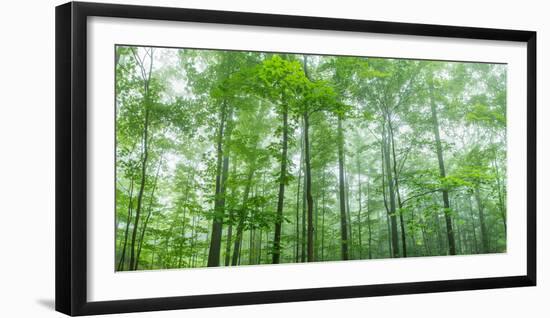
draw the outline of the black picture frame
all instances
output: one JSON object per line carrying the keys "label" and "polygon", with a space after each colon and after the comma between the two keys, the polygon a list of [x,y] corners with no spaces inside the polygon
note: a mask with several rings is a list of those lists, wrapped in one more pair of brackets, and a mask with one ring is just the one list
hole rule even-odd
{"label": "black picture frame", "polygon": [[[529,286],[536,286],[536,32],[511,30],[387,22],[220,11],[159,7],[70,2],[56,7],[56,184],[56,289],[55,304],[56,310],[69,315],[85,315],[255,304],[408,294]],[[92,16],[175,21],[200,22],[257,26],[346,31],[402,35],[496,40],[527,43],[527,173],[527,259],[527,274],[522,276],[449,280],[371,285],[236,293],[89,302],[87,298],[87,221],[86,217],[87,197],[87,56],[87,18]]]}

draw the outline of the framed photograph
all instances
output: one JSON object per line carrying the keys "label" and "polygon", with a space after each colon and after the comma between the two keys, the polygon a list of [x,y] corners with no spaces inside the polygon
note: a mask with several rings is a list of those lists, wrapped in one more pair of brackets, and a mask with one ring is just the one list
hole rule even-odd
{"label": "framed photograph", "polygon": [[156,7],[72,2],[56,7],[56,310],[71,315],[84,315],[483,289],[536,285],[536,126],[536,32],[526,31]]}

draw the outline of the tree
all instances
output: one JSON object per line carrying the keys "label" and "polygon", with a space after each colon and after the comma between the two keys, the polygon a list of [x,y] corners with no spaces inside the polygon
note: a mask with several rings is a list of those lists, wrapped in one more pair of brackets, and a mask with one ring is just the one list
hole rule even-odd
{"label": "tree", "polygon": [[[149,151],[148,147],[149,139],[149,131],[151,107],[150,85],[153,66],[153,59],[154,52],[153,48],[145,49],[144,56],[140,56],[136,49],[132,49],[132,53],[139,67],[143,84],[143,102],[144,113],[142,133],[142,144],[141,167],[141,178],[138,191],[136,212],[131,241],[129,269],[137,269],[137,262],[135,258],[136,240],[142,207],[143,198],[145,187]],[[146,58],[148,61],[148,65],[146,65]]]}

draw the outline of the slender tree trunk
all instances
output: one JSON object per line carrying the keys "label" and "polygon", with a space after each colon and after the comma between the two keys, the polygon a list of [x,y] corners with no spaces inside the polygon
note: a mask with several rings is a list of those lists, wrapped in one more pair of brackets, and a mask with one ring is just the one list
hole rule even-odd
{"label": "slender tree trunk", "polygon": [[188,263],[191,264],[191,267],[195,267],[196,261],[196,252],[195,248],[196,234],[196,217],[194,214],[192,217],[191,231],[190,244],[190,253]]}
{"label": "slender tree trunk", "polygon": [[[456,252],[459,256],[460,255],[462,250],[461,231],[460,222],[460,215],[457,215],[456,219],[458,220],[454,225],[455,230],[456,248]],[[457,201],[458,201],[456,197],[454,197],[452,202],[454,202],[454,206],[453,209],[455,211],[459,211],[458,208]]]}
{"label": "slender tree trunk", "polygon": [[[432,116],[432,122],[435,138],[437,155],[438,159],[440,176],[443,180],[446,176],[442,147],[439,130],[439,123],[438,119],[436,106],[433,94],[433,83],[430,82],[430,100]],[[442,188],[442,194],[444,206],[444,211],[446,224],[446,228],[448,244],[448,251],[450,255],[456,255],[454,232],[453,231],[452,219],[450,213],[449,194],[447,188]]]}
{"label": "slender tree trunk", "polygon": [[342,117],[338,115],[338,155],[339,177],[339,196],[340,218],[341,244],[341,260],[349,260],[348,239],[348,231],[346,209],[345,187],[344,180],[344,141],[342,123]]}
{"label": "slender tree trunk", "polygon": [[[163,255],[165,256],[163,262],[164,268],[172,268],[171,264],[170,249],[171,243],[170,245],[171,239],[171,234],[168,238],[167,236],[166,239],[164,243]],[[172,222],[168,230],[168,233],[172,233],[173,229],[175,225],[175,222]]]}
{"label": "slender tree trunk", "polygon": [[[225,254],[224,265],[226,266],[230,266],[231,250],[232,235],[233,229],[233,225],[231,222],[228,226],[228,228],[226,240],[226,245]],[[230,213],[229,217],[232,223],[234,216],[233,210],[232,210],[228,213]]]}
{"label": "slender tree trunk", "polygon": [[274,243],[273,252],[273,258],[272,260],[273,264],[278,264],[280,261],[281,247],[280,245],[283,215],[284,200],[284,196],[286,180],[287,166],[288,122],[288,108],[285,104],[283,107],[283,123],[281,161],[281,165],[279,181],[279,189],[277,207],[277,217],[275,225]]}
{"label": "slender tree trunk", "polygon": [[314,257],[315,261],[319,261],[319,238],[318,236],[319,222],[318,218],[319,214],[319,201],[318,194],[315,198],[314,202]]}
{"label": "slender tree trunk", "polygon": [[124,270],[124,267],[126,251],[128,237],[129,231],[129,227],[131,222],[132,212],[132,201],[134,180],[132,178],[130,186],[129,198],[128,211],[126,222],[126,225],[124,239],[124,244],[123,244],[121,257],[118,265],[117,270],[120,271]]}
{"label": "slender tree trunk", "polygon": [[233,250],[232,265],[233,266],[237,265],[240,257],[243,234],[245,224],[245,220],[248,214],[247,208],[246,206],[248,199],[252,183],[255,168],[252,165],[248,173],[245,189],[243,194],[243,198],[241,210],[239,214],[239,224],[238,222],[236,237]]}
{"label": "slender tree trunk", "polygon": [[243,234],[244,224],[244,218],[241,218],[237,227],[237,231],[235,240],[234,245],[232,259],[231,264],[232,266],[236,266],[239,262],[240,255],[241,251],[241,247]]}
{"label": "slender tree trunk", "polygon": [[435,226],[437,237],[437,245],[439,249],[439,254],[447,253],[445,251],[445,249],[443,239],[441,232],[441,222],[439,219],[439,214],[433,214]]}
{"label": "slender tree trunk", "polygon": [[183,258],[183,248],[185,244],[185,233],[187,217],[187,210],[186,206],[188,202],[189,198],[189,193],[191,189],[192,185],[192,181],[194,180],[196,167],[193,167],[193,172],[189,174],[184,188],[184,198],[182,212],[182,217],[181,221],[182,223],[180,235],[181,235],[181,243],[179,244],[178,251],[179,257],[178,264],[178,268],[182,268]]}
{"label": "slender tree trunk", "polygon": [[209,267],[215,267],[220,265],[220,259],[222,231],[225,209],[225,196],[226,182],[228,174],[229,158],[229,153],[228,149],[224,149],[224,139],[229,142],[231,131],[231,123],[232,111],[228,109],[226,101],[224,99],[219,115],[220,119],[217,144],[217,154],[216,177],[214,215],[211,234],[209,251],[207,265]]}
{"label": "slender tree trunk", "polygon": [[135,262],[135,266],[134,270],[137,270],[140,258],[141,250],[142,250],[143,242],[148,223],[152,214],[152,206],[154,195],[157,185],[158,177],[160,172],[160,168],[162,161],[162,159],[157,168],[157,172],[153,183],[153,187],[150,195],[147,215],[141,232],[139,241],[138,245],[136,261]]}
{"label": "slender tree trunk", "polygon": [[147,215],[144,222],[141,230],[140,237],[138,243],[137,250],[134,267],[133,270],[138,270],[138,267],[143,244],[144,237],[146,232],[149,221],[152,214],[151,206],[149,206]]}
{"label": "slender tree trunk", "polygon": [[498,198],[498,205],[501,218],[503,223],[503,227],[505,236],[506,236],[507,230],[506,209],[502,192],[502,189],[500,173],[498,167],[496,155],[496,153],[495,152],[495,157],[493,163],[496,177],[496,181]]}
{"label": "slender tree trunk", "polygon": [[145,109],[142,138],[142,149],[141,172],[141,180],[137,200],[136,214],[132,234],[129,269],[132,270],[135,266],[135,246],[141,211],[147,173],[149,132],[150,118],[149,95],[149,85],[152,73],[153,59],[153,50],[151,47],[149,55],[150,60],[149,70],[147,74],[143,60],[139,58],[135,50],[132,50],[136,62],[140,68],[143,83],[144,93],[143,105]]}
{"label": "slender tree trunk", "polygon": [[[387,195],[385,170],[384,166],[385,162],[385,145],[384,138],[382,138],[381,147],[381,173],[382,187],[382,191],[383,201],[386,212],[385,216],[386,216],[387,233],[388,243],[388,251],[391,257],[393,255],[392,246],[392,233],[390,225],[390,221],[389,216],[391,212],[387,202]],[[383,136],[386,135],[384,131]]]}
{"label": "slender tree trunk", "polygon": [[389,217],[390,217],[391,227],[392,257],[396,258],[399,257],[399,252],[398,235],[396,213],[395,191],[394,186],[394,181],[392,175],[392,170],[390,160],[390,147],[386,130],[385,128],[383,134],[384,154],[384,158],[388,187],[390,208]]}
{"label": "slender tree trunk", "polygon": [[296,197],[296,230],[295,253],[295,263],[299,262],[299,256],[301,240],[300,231],[300,198],[301,192],[300,192],[302,172],[303,168],[303,157],[304,153],[303,144],[303,128],[300,137],[300,159],[298,169],[298,179]]}
{"label": "slender tree trunk", "polygon": [[[230,265],[231,257],[231,246],[232,242],[233,224],[235,216],[234,213],[234,209],[229,210],[229,221],[228,228],[226,236],[225,252],[224,263],[225,267]],[[234,175],[236,174],[236,165],[233,165],[232,171],[231,174]]]}
{"label": "slender tree trunk", "polygon": [[[350,194],[349,177],[344,167],[344,176],[345,188],[346,208],[346,212],[348,231],[348,254],[349,259],[354,259],[353,248],[353,239],[352,222],[351,215],[350,200],[349,198]],[[344,156],[344,163],[345,161],[345,154]]]}
{"label": "slender tree trunk", "polygon": [[306,192],[307,212],[307,262],[314,262],[314,237],[313,214],[313,202],[311,190],[311,163],[309,135],[309,115],[306,113],[304,113],[304,133],[305,155],[305,169],[306,167],[305,176],[306,185],[305,188]]}
{"label": "slender tree trunk", "polygon": [[370,200],[370,179],[367,179],[367,194],[366,192],[367,198],[367,220],[368,240],[368,255],[369,259],[372,259],[372,237],[371,222],[370,215],[371,217]]}
{"label": "slender tree trunk", "polygon": [[477,239],[475,222],[474,217],[473,205],[472,204],[471,196],[468,196],[469,209],[470,213],[470,217],[472,230],[474,242],[474,250],[476,254],[479,254],[478,240]]}
{"label": "slender tree trunk", "polygon": [[323,169],[322,180],[322,188],[321,193],[322,199],[322,209],[321,230],[321,260],[325,260],[324,255],[324,251],[325,247],[324,242],[325,244],[325,234],[324,236],[325,228],[325,212],[326,207],[325,194],[325,172]]}
{"label": "slender tree trunk", "polygon": [[[151,262],[150,269],[154,269],[155,268],[154,264],[155,266],[155,262],[154,260],[156,255],[155,254],[155,248],[152,249],[151,258]],[[157,244],[157,239],[155,238],[154,242],[154,246],[158,245]]]}
{"label": "slender tree trunk", "polygon": [[299,221],[300,217],[300,196],[301,176],[301,172],[300,170],[299,174],[297,190],[296,199],[296,227],[295,232],[296,230],[295,238],[296,236],[295,247],[295,262],[299,262],[299,257],[300,237],[300,226]]}
{"label": "slender tree trunk", "polygon": [[249,232],[249,265],[253,265],[254,263],[255,256],[254,253],[254,245],[255,235],[255,231],[254,229],[250,229]]}
{"label": "slender tree trunk", "polygon": [[261,264],[262,246],[262,238],[263,232],[261,227],[259,230],[259,239],[257,243],[257,258],[256,262],[257,264]]}
{"label": "slender tree trunk", "polygon": [[[407,257],[406,235],[405,224],[402,208],[400,203],[399,206],[399,213],[400,225],[401,233],[402,251],[402,255],[403,257]],[[398,202],[400,201],[398,198]],[[398,196],[399,198],[399,193]]]}
{"label": "slender tree trunk", "polygon": [[295,262],[299,262],[299,258],[300,236],[300,230],[299,226],[300,212],[299,214],[300,208],[300,195],[301,177],[301,173],[302,157],[300,160],[300,165],[299,172],[297,189],[296,198],[296,218],[295,223],[296,221],[296,227],[295,232],[296,230],[295,238],[296,236],[295,247]]}
{"label": "slender tree trunk", "polygon": [[221,217],[222,212],[221,209],[221,194],[222,172],[224,158],[223,149],[223,144],[224,134],[227,117],[226,103],[223,101],[219,116],[220,123],[219,124],[219,129],[217,139],[217,159],[216,170],[215,193],[214,215],[211,234],[212,233],[209,251],[208,263],[207,266],[219,266],[219,250],[221,246],[221,238],[223,217]]}
{"label": "slender tree trunk", "polygon": [[306,189],[307,183],[306,185],[305,166],[305,161],[304,164],[304,168],[303,166],[304,172],[303,188],[302,199],[302,218],[301,222],[302,228],[301,253],[301,259],[300,257],[301,262],[306,262],[307,238],[307,226],[306,228],[307,220],[307,208],[306,193]]}
{"label": "slender tree trunk", "polygon": [[185,230],[186,216],[186,212],[187,212],[186,208],[183,208],[182,223],[180,235],[181,235],[181,243],[179,246],[178,255],[179,253],[178,262],[178,268],[180,268],[182,267],[183,257],[183,248],[185,244]]}
{"label": "slender tree trunk", "polygon": [[388,236],[388,243],[389,247],[388,249],[390,256],[390,257],[394,257],[393,248],[393,244],[391,227],[391,223],[390,219],[389,214],[386,214],[386,220]]}
{"label": "slender tree trunk", "polygon": [[425,255],[431,255],[430,244],[428,243],[430,243],[427,237],[424,221],[423,222],[421,229],[422,236],[423,242],[425,249]]}
{"label": "slender tree trunk", "polygon": [[397,196],[397,200],[399,211],[400,227],[401,231],[402,251],[402,256],[407,257],[406,235],[402,204],[399,187],[399,174],[397,168],[397,162],[395,148],[395,142],[393,126],[389,117],[388,119],[388,123],[391,142],[392,153],[393,163],[393,170],[394,174],[393,174],[396,192]]}
{"label": "slender tree trunk", "polygon": [[[412,250],[411,248],[410,253],[409,255],[417,256],[417,242],[415,230],[411,230],[410,235],[410,239]],[[410,217],[411,215],[410,222],[415,225],[416,219],[415,213],[414,209],[411,209],[410,212]]]}
{"label": "slender tree trunk", "polygon": [[476,186],[475,191],[475,196],[478,208],[478,214],[480,225],[481,234],[482,250],[483,253],[489,253],[489,239],[485,222],[484,207],[482,200],[480,191],[479,186]]}
{"label": "slender tree trunk", "polygon": [[358,233],[359,255],[359,259],[363,259],[363,254],[362,233],[361,215],[362,213],[362,193],[361,172],[361,167],[360,163],[359,154],[356,155],[357,167],[357,184],[358,190],[357,188],[358,194]]}
{"label": "slender tree trunk", "polygon": [[464,246],[465,245],[464,240],[463,229],[461,230],[460,222],[456,224],[457,232],[458,236],[457,245],[458,254],[463,254]]}
{"label": "slender tree trunk", "polygon": [[150,111],[148,107],[145,112],[144,128],[143,137],[143,151],[141,169],[141,180],[137,200],[136,214],[135,216],[134,227],[132,233],[130,257],[130,262],[129,267],[132,271],[135,267],[135,247],[136,241],[141,211],[146,178],[147,169],[148,153],[148,138],[149,116]]}
{"label": "slender tree trunk", "polygon": [[[305,185],[307,208],[307,262],[314,262],[314,236],[313,213],[313,200],[311,192],[311,178],[312,180],[311,171],[311,157],[310,153],[309,130],[309,116],[308,109],[306,109],[303,114],[304,124],[304,133],[305,155],[305,175],[306,187]],[[307,78],[310,78],[307,65],[307,56],[304,55],[304,71]]]}

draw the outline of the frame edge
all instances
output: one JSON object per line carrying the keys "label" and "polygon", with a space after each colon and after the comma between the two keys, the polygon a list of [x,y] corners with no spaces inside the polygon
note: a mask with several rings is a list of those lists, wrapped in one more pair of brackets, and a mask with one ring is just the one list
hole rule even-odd
{"label": "frame edge", "polygon": [[537,33],[534,31],[529,33],[529,38],[526,40],[527,44],[527,137],[527,231],[527,278],[533,287],[537,285],[537,224],[536,220],[537,208],[537,172],[537,154],[536,150],[537,136],[536,128],[537,124],[537,73],[536,69],[537,59],[537,48],[536,41]]}
{"label": "frame edge", "polygon": [[70,165],[71,161],[71,95],[72,78],[71,74],[72,62],[71,48],[72,48],[71,32],[72,2],[55,7],[55,132],[55,254],[55,310],[70,315],[72,311],[71,256],[71,203],[69,199],[71,195]]}

